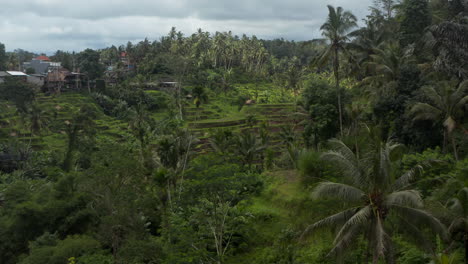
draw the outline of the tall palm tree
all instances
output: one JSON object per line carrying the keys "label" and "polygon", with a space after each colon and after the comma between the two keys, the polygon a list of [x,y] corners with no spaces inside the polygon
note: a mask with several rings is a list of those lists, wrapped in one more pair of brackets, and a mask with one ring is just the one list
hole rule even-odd
{"label": "tall palm tree", "polygon": [[446,206],[450,211],[453,218],[450,225],[448,230],[454,239],[461,240],[463,241],[465,248],[465,263],[468,263],[468,187],[463,187],[457,194],[457,196],[451,199],[447,202]]}
{"label": "tall palm tree", "polygon": [[462,17],[449,21],[444,21],[441,23],[429,27],[424,39],[425,47],[432,52],[435,57],[432,63],[433,67],[436,71],[443,71],[459,78],[460,79],[464,79],[468,78],[468,67],[465,61],[468,61],[468,19]]}
{"label": "tall palm tree", "polygon": [[332,62],[335,81],[338,96],[338,104],[340,127],[340,132],[343,136],[343,127],[341,99],[341,93],[339,85],[340,79],[339,71],[340,69],[340,65],[339,54],[342,52],[346,52],[346,45],[349,39],[349,32],[352,28],[357,26],[356,18],[350,11],[344,11],[342,7],[338,7],[335,9],[332,5],[328,5],[329,12],[327,20],[321,27],[322,35],[328,39],[330,43],[328,47],[317,60],[317,65],[322,65],[331,60]]}
{"label": "tall palm tree", "polygon": [[370,55],[375,54],[375,50],[380,46],[389,38],[389,34],[387,29],[383,27],[367,21],[366,26],[356,30],[350,33],[350,36],[353,37],[353,41],[348,44],[348,48],[352,49],[354,52],[354,57],[353,55],[354,62],[351,66],[351,72],[355,74],[360,79],[368,75],[369,70],[365,69],[362,69],[365,63],[371,60]]}
{"label": "tall palm tree", "polygon": [[428,99],[428,102],[419,102],[413,106],[410,112],[413,116],[413,120],[430,120],[436,122],[442,122],[444,130],[444,150],[448,140],[450,139],[455,157],[458,161],[458,156],[455,139],[452,135],[452,133],[455,129],[457,127],[459,118],[464,115],[464,108],[468,101],[468,81],[461,82],[457,89],[453,89],[449,83],[440,83],[441,87],[438,89],[432,86],[422,87],[424,94]]}
{"label": "tall palm tree", "polygon": [[29,129],[30,127],[31,136],[39,134],[42,129],[45,128],[48,122],[47,112],[43,110],[41,110],[39,106],[37,104],[33,104],[29,110],[27,114],[29,119]]}
{"label": "tall palm tree", "polygon": [[393,221],[404,229],[409,229],[412,235],[416,236],[421,234],[419,227],[428,226],[445,238],[446,230],[439,220],[424,210],[421,196],[418,191],[409,188],[411,182],[423,167],[423,164],[398,176],[400,171],[395,165],[398,155],[400,145],[389,142],[380,142],[379,137],[371,135],[371,142],[368,152],[358,155],[340,140],[330,140],[333,149],[321,155],[323,159],[334,162],[339,169],[343,177],[343,182],[322,182],[314,189],[313,194],[315,198],[323,198],[328,197],[341,199],[349,205],[348,209],[325,218],[309,226],[303,234],[325,227],[338,227],[333,249],[331,253],[339,255],[353,243],[358,237],[363,236],[368,241],[368,256],[372,254],[373,263],[378,263],[379,259],[386,258],[388,264],[393,262],[391,251],[392,246],[391,235],[385,228],[387,222]]}
{"label": "tall palm tree", "polygon": [[[369,76],[364,79],[363,81],[379,87],[392,87],[396,86],[396,83],[400,76],[400,70],[404,63],[405,64],[411,62],[411,53],[401,48],[398,42],[395,41],[384,43],[374,49],[374,54],[369,55],[371,60],[364,64],[370,72]],[[376,91],[380,93],[383,91]]]}
{"label": "tall palm tree", "polygon": [[256,138],[255,134],[251,133],[247,130],[244,130],[237,136],[236,141],[237,153],[242,160],[243,164],[247,165],[248,170],[250,170],[256,159],[267,146],[262,145],[261,141]]}
{"label": "tall palm tree", "polygon": [[297,57],[293,57],[293,58],[289,60],[285,74],[286,76],[286,81],[287,85],[293,92],[296,98],[302,85],[302,81],[303,81],[305,75],[305,71],[301,65],[299,60]]}

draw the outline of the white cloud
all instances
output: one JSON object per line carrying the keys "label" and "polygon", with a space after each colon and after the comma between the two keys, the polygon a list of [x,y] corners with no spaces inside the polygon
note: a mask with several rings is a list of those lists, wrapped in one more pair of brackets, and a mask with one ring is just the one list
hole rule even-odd
{"label": "white cloud", "polygon": [[254,34],[262,38],[276,38],[283,37],[288,39],[303,40],[315,38],[320,36],[318,29],[325,19],[328,11],[326,5],[331,4],[349,9],[360,18],[364,18],[371,0],[291,0],[287,1],[269,0],[154,0],[83,0],[79,1],[57,0],[0,0],[0,42],[5,43],[8,51],[18,48],[39,52],[52,52],[58,49],[78,51],[87,48],[102,48],[113,44],[118,45],[141,40],[147,37],[152,40],[157,39],[168,32],[173,25],[187,35],[199,28],[210,32],[231,30],[235,34]]}

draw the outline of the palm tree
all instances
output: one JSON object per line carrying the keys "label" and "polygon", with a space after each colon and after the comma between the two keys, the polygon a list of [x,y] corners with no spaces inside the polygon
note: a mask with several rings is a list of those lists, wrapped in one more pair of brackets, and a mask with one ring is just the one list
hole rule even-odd
{"label": "palm tree", "polygon": [[208,100],[208,96],[204,87],[199,85],[192,90],[192,91],[194,98],[194,103],[198,110],[199,106],[203,103],[206,103]]}
{"label": "palm tree", "polygon": [[[369,76],[364,79],[363,81],[379,87],[395,87],[397,81],[400,77],[400,70],[403,64],[411,62],[411,53],[401,48],[397,41],[384,43],[373,50],[374,54],[369,55],[371,60],[364,64],[370,72]],[[380,93],[383,91],[376,91]]]}
{"label": "palm tree", "polygon": [[237,137],[236,140],[237,152],[243,163],[247,165],[248,169],[250,170],[252,166],[256,159],[266,147],[256,138],[255,134],[251,133],[247,130],[243,130]]}
{"label": "palm tree", "polygon": [[73,115],[72,121],[67,120],[65,123],[66,127],[65,132],[67,136],[67,148],[64,159],[62,164],[63,168],[68,173],[72,168],[74,161],[74,154],[77,150],[79,146],[80,142],[79,143],[80,138],[90,134],[93,129],[95,124],[94,120],[96,117],[96,110],[94,106],[84,105]]}
{"label": "palm tree", "polygon": [[305,72],[301,65],[299,60],[297,57],[293,57],[289,62],[285,73],[287,86],[293,91],[295,97],[298,97],[297,96],[302,85],[302,82],[304,78]]}
{"label": "palm tree", "polygon": [[444,140],[443,147],[445,150],[447,142],[450,138],[455,158],[458,160],[458,156],[455,139],[452,135],[452,133],[455,129],[457,127],[459,118],[463,115],[464,109],[463,109],[468,101],[468,96],[467,92],[468,86],[468,81],[465,81],[459,84],[456,90],[452,89],[450,84],[446,83],[441,83],[442,87],[437,90],[432,86],[427,86],[422,88],[423,93],[428,98],[428,103],[419,102],[413,106],[410,112],[413,116],[413,120],[430,120],[436,122],[441,121],[444,129]]}
{"label": "palm tree", "polygon": [[451,199],[447,202],[446,206],[450,211],[453,217],[450,225],[448,230],[452,236],[454,240],[462,240],[464,244],[465,248],[465,263],[468,263],[468,187],[464,187],[458,192],[457,196]]}
{"label": "palm tree", "polygon": [[468,78],[468,68],[466,62],[468,59],[468,23],[466,17],[464,20],[462,16],[451,21],[444,21],[441,23],[429,27],[424,39],[425,47],[432,52],[435,57],[432,63],[433,67],[436,71],[442,71],[462,79]]}
{"label": "palm tree", "polygon": [[140,158],[144,167],[149,170],[154,169],[155,165],[152,158],[152,151],[153,145],[149,143],[155,136],[155,128],[156,126],[153,119],[149,115],[146,109],[144,109],[141,105],[137,105],[129,110],[131,116],[129,122],[129,129],[139,144],[140,150]]}
{"label": "palm tree", "polygon": [[350,35],[354,38],[353,42],[349,43],[348,47],[354,51],[354,57],[353,55],[354,62],[350,65],[350,70],[347,70],[357,76],[360,80],[361,79],[369,74],[367,69],[362,69],[365,63],[371,60],[370,55],[374,54],[374,50],[385,41],[385,31],[376,29],[376,27],[372,24],[368,24],[367,26],[354,31]]}
{"label": "palm tree", "polygon": [[43,110],[41,110],[37,104],[33,104],[27,113],[29,118],[29,126],[31,134],[31,136],[39,134],[42,129],[45,128],[48,122],[47,112]]}
{"label": "palm tree", "polygon": [[391,142],[381,142],[378,136],[371,136],[369,151],[358,155],[341,141],[335,139],[330,141],[333,149],[321,155],[323,159],[334,162],[343,176],[343,183],[333,182],[322,182],[314,189],[313,194],[315,198],[337,198],[346,202],[350,207],[343,211],[325,218],[311,225],[306,229],[305,233],[324,227],[339,227],[334,242],[334,246],[331,253],[340,255],[346,249],[360,236],[364,236],[368,243],[368,256],[372,254],[373,263],[378,263],[379,259],[386,258],[388,263],[393,263],[391,251],[392,245],[391,234],[386,231],[385,224],[389,221],[394,221],[403,229],[407,229],[414,236],[420,237],[420,227],[425,226],[430,227],[445,238],[446,230],[439,220],[424,210],[421,196],[418,191],[409,189],[410,183],[424,166],[420,165],[402,174],[398,178],[399,168],[395,167],[400,146]]}
{"label": "palm tree", "polygon": [[328,61],[332,60],[333,68],[337,91],[340,127],[340,133],[343,135],[341,95],[339,84],[340,80],[339,69],[340,71],[340,65],[339,56],[340,52],[346,52],[346,44],[349,39],[348,33],[352,28],[357,26],[356,22],[357,20],[355,16],[349,11],[344,11],[342,7],[338,7],[335,9],[332,5],[328,5],[329,12],[327,20],[321,27],[322,35],[327,38],[330,42],[329,46],[319,58],[317,62],[318,65],[323,65]]}
{"label": "palm tree", "polygon": [[226,129],[221,128],[221,129],[214,130],[214,131],[210,133],[209,143],[214,152],[220,153],[223,158],[226,158],[230,153],[231,147],[233,146],[234,142],[234,135],[232,131],[233,130]]}

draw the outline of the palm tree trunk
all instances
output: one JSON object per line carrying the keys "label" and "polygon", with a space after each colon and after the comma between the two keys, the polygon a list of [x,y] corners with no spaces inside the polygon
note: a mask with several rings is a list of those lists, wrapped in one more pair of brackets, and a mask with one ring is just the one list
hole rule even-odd
{"label": "palm tree trunk", "polygon": [[442,151],[445,153],[447,152],[447,131],[444,127],[443,138],[443,144],[442,148],[443,147]]}
{"label": "palm tree trunk", "polygon": [[454,153],[454,156],[457,162],[459,160],[458,157],[458,155],[456,145],[455,139],[453,135],[450,135],[451,139],[451,142]]}
{"label": "palm tree trunk", "polygon": [[464,237],[465,254],[465,264],[468,264],[468,232],[465,232]]}
{"label": "palm tree trunk", "polygon": [[76,137],[77,129],[75,125],[74,128],[73,128],[68,136],[68,145],[67,150],[63,163],[63,169],[67,172],[69,172],[71,169],[72,165],[73,153],[75,149]]}
{"label": "palm tree trunk", "polygon": [[335,82],[338,100],[339,119],[340,129],[340,134],[342,138],[343,136],[343,124],[342,112],[341,97],[341,93],[339,83],[339,63],[338,50],[336,47],[334,50],[334,68]]}

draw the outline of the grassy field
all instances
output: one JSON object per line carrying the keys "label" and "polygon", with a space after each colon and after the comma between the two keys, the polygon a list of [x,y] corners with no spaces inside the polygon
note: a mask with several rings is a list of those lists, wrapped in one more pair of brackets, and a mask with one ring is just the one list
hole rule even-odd
{"label": "grassy field", "polygon": [[[323,258],[329,251],[332,239],[331,232],[319,232],[314,237],[314,244],[310,237],[305,237],[300,247],[292,248],[289,245],[296,241],[308,225],[321,218],[332,213],[329,208],[331,204],[336,204],[336,201],[314,201],[311,197],[310,192],[310,188],[305,187],[296,171],[276,171],[274,172],[269,172],[264,175],[267,187],[260,196],[254,198],[246,205],[245,210],[251,212],[254,217],[251,221],[252,233],[249,243],[252,246],[234,257],[229,259],[228,263],[233,264],[247,263],[244,261],[249,258],[253,262],[260,259],[271,261],[264,263],[320,263],[319,259]],[[282,259],[292,258],[295,259],[298,254],[302,256],[302,262],[278,262]],[[309,209],[314,207],[314,211]]]}

